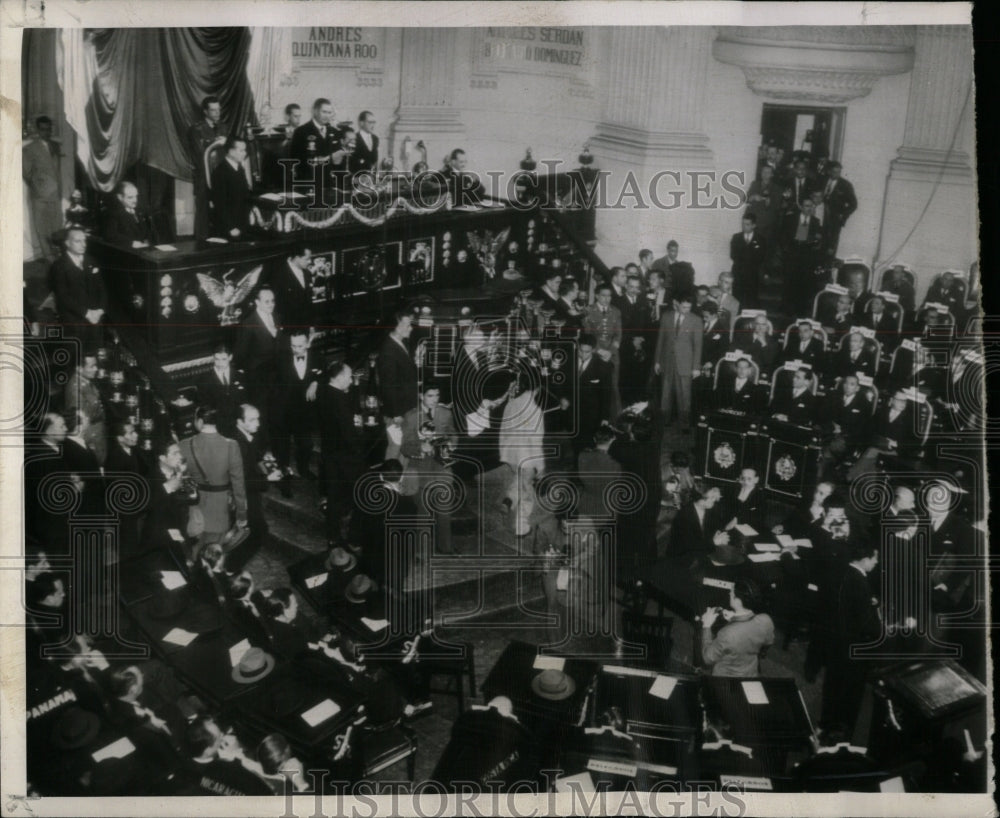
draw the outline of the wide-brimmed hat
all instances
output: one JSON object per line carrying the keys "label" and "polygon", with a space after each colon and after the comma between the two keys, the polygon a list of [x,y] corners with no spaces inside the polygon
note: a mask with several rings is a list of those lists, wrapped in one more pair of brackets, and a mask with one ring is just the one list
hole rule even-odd
{"label": "wide-brimmed hat", "polygon": [[246,651],[241,658],[237,666],[233,668],[232,675],[233,680],[242,684],[256,683],[266,677],[275,666],[275,659],[270,655],[260,648],[253,647]]}
{"label": "wide-brimmed hat", "polygon": [[532,691],[537,695],[546,699],[556,701],[565,699],[572,695],[576,688],[575,681],[561,670],[549,669],[541,672],[531,682]]}
{"label": "wide-brimmed hat", "polygon": [[358,574],[352,578],[350,582],[345,589],[345,596],[348,601],[355,604],[360,604],[364,602],[368,596],[377,590],[378,586],[371,578],[364,574]]}
{"label": "wide-brimmed hat", "polygon": [[737,565],[745,562],[745,556],[741,550],[729,545],[716,545],[713,549],[710,555],[710,560],[714,563],[724,565]]}
{"label": "wide-brimmed hat", "polygon": [[327,556],[324,565],[328,570],[337,568],[345,572],[352,570],[357,565],[357,558],[341,547],[337,546],[332,549]]}
{"label": "wide-brimmed hat", "polygon": [[75,706],[67,709],[61,714],[53,729],[52,742],[55,747],[64,750],[78,749],[89,745],[100,732],[100,720],[95,714]]}

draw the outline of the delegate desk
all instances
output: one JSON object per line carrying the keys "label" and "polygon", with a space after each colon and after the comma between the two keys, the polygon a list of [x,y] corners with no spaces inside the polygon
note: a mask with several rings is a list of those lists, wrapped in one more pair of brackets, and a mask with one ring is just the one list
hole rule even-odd
{"label": "delegate desk", "polygon": [[[484,273],[471,247],[474,241],[493,242],[500,231],[510,227],[509,238],[524,247],[529,214],[507,206],[467,210],[441,210],[425,214],[410,214],[401,208],[378,226],[369,226],[346,215],[330,227],[305,227],[289,232],[266,232],[260,227],[244,241],[220,244],[181,239],[170,245],[139,249],[117,247],[94,238],[89,249],[104,277],[111,301],[110,321],[139,334],[160,364],[189,364],[207,356],[212,344],[226,338],[252,307],[246,299],[255,281],[253,270],[263,266],[261,277],[298,247],[311,249],[314,321],[317,328],[371,324],[408,299],[449,287],[482,288]],[[458,262],[460,250],[467,250],[468,261]]]}
{"label": "delegate desk", "polygon": [[599,668],[594,661],[540,654],[537,646],[519,641],[511,641],[481,685],[484,700],[488,701],[497,696],[507,696],[513,703],[515,715],[536,734],[543,744],[556,745],[567,730],[581,722],[588,697]]}
{"label": "delegate desk", "polygon": [[698,677],[659,673],[657,671],[605,664],[600,671],[597,681],[592,722],[596,723],[603,712],[610,707],[619,707],[625,720],[625,730],[636,743],[636,760],[654,766],[656,770],[646,769],[645,776],[654,772],[664,776],[690,776],[693,771],[692,763],[702,724],[699,696],[700,684]]}

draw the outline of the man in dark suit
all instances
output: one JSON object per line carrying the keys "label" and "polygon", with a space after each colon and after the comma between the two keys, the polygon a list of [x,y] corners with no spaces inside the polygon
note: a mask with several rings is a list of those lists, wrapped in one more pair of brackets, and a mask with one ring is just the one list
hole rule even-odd
{"label": "man in dark suit", "polygon": [[213,235],[236,241],[245,236],[250,224],[251,196],[250,185],[244,165],[247,155],[247,144],[245,140],[237,137],[229,137],[225,144],[225,156],[213,170],[211,176],[211,191]]}
{"label": "man in dark suit", "polygon": [[823,248],[826,255],[831,258],[836,256],[841,231],[848,219],[857,208],[858,204],[853,186],[850,182],[842,177],[842,166],[840,162],[832,161],[827,166],[828,177],[823,192],[824,205]]}
{"label": "man in dark suit", "polygon": [[401,429],[400,458],[405,465],[402,477],[402,491],[405,496],[414,496],[417,508],[422,516],[434,517],[435,525],[435,549],[441,553],[456,553],[452,545],[450,511],[430,508],[426,502],[425,496],[428,485],[448,486],[454,478],[444,462],[443,447],[450,450],[457,444],[458,439],[451,409],[440,404],[440,388],[436,383],[426,382],[423,387],[420,404],[403,417]]}
{"label": "man in dark suit", "polygon": [[[104,473],[111,480],[115,474],[133,475],[145,481],[148,477],[148,468],[145,460],[136,449],[138,442],[138,434],[134,425],[127,421],[116,421],[113,426],[113,438],[104,465]],[[138,546],[140,513],[119,513],[119,559],[123,559],[136,553]]]}
{"label": "man in dark suit", "polygon": [[[295,179],[306,181],[315,179],[320,184],[320,179],[311,163],[322,169],[324,184],[333,171],[346,163],[346,152],[339,148],[340,133],[333,123],[334,110],[330,100],[323,98],[319,98],[313,103],[311,120],[297,128],[293,134],[289,152],[291,157],[299,162],[295,169]],[[321,199],[318,193],[315,199]]]}
{"label": "man in dark suit", "polygon": [[250,404],[243,404],[240,408],[235,438],[238,445],[243,465],[246,494],[247,520],[250,536],[241,544],[226,555],[226,567],[229,572],[239,572],[262,545],[269,529],[263,508],[263,493],[269,488],[269,480],[260,466],[265,453],[258,435],[260,428],[260,412]]}
{"label": "man in dark suit", "polygon": [[865,336],[858,332],[853,332],[848,337],[847,344],[842,346],[835,357],[832,375],[842,377],[848,374],[860,373],[873,378],[877,372],[877,361],[874,351],[868,348]]}
{"label": "man in dark suit", "polygon": [[453,206],[479,205],[485,194],[485,189],[475,174],[466,171],[467,163],[467,157],[464,150],[457,148],[450,153],[446,166],[440,171],[440,177],[452,198]]}
{"label": "man in dark suit", "polygon": [[235,432],[236,418],[240,405],[248,400],[248,393],[244,381],[244,373],[232,366],[233,356],[228,346],[219,343],[213,350],[213,367],[198,380],[198,400],[201,405],[213,406],[217,411],[219,431],[227,437],[232,437]]}
{"label": "man in dark suit", "polygon": [[861,391],[858,377],[855,373],[843,376],[840,391],[828,394],[823,419],[829,437],[821,459],[820,470],[821,476],[826,476],[828,469],[844,459],[857,456],[868,441],[873,421],[871,403],[866,394]]}
{"label": "man in dark suit", "polygon": [[317,419],[316,414],[318,390],[323,374],[319,357],[310,348],[305,330],[293,330],[289,336],[290,348],[281,352],[278,359],[277,375],[280,409],[276,414],[272,436],[275,458],[287,476],[294,476],[297,472],[292,467],[292,439],[294,438],[295,467],[302,477],[315,478],[309,468]]}
{"label": "man in dark suit", "polygon": [[693,295],[689,293],[678,293],[674,303],[674,309],[664,313],[660,325],[654,365],[654,372],[662,378],[661,406],[664,416],[664,424],[669,423],[675,401],[677,406],[677,414],[682,429],[690,428],[691,394],[692,379],[701,374],[701,364],[703,337],[704,333],[702,320],[691,313]]}
{"label": "man in dark suit", "polygon": [[562,276],[560,271],[556,269],[547,268],[542,285],[537,288],[531,297],[542,302],[541,309],[548,310],[558,313],[560,308],[559,306],[560,296],[559,292],[562,281]]}
{"label": "man in dark suit", "polygon": [[732,273],[734,277],[734,295],[745,308],[756,308],[760,306],[760,275],[767,253],[765,241],[756,228],[756,217],[751,213],[745,213],[742,220],[742,230],[732,235],[730,243],[730,256],[732,263]]}
{"label": "man in dark suit", "polygon": [[208,96],[203,99],[201,104],[202,118],[191,126],[187,133],[187,141],[189,157],[192,164],[195,199],[195,238],[200,241],[211,235],[211,229],[208,180],[206,176],[204,155],[209,146],[214,143],[223,144],[227,134],[221,122],[221,103],[217,96]]}
{"label": "man in dark suit", "polygon": [[63,457],[67,471],[79,477],[82,482],[81,501],[76,513],[83,515],[102,515],[107,513],[104,479],[96,452],[87,442],[87,417],[80,409],[64,411],[67,435],[63,444]]}
{"label": "man in dark suit", "polygon": [[919,444],[916,425],[917,420],[915,410],[906,393],[899,390],[876,415],[873,431],[872,443],[847,473],[848,480],[852,480],[861,475],[873,471],[880,456],[886,455],[907,457],[912,456]]}
{"label": "man in dark suit", "polygon": [[578,422],[577,436],[574,443],[577,452],[592,445],[594,436],[603,420],[609,420],[612,403],[613,385],[613,370],[610,364],[594,354],[597,342],[593,335],[584,333],[580,336],[577,347],[578,351],[576,371],[577,385],[575,399]]}
{"label": "man in dark suit", "polygon": [[837,732],[849,741],[859,714],[864,691],[867,663],[850,657],[850,647],[876,641],[882,630],[878,599],[873,597],[868,576],[876,567],[879,557],[878,547],[870,542],[854,545],[851,550],[848,568],[844,573],[834,597],[833,631],[827,655],[827,667],[823,685],[822,729],[827,732]]}
{"label": "man in dark suit", "polygon": [[312,291],[312,273],[310,269],[311,251],[304,247],[294,247],[288,256],[276,264],[269,277],[269,281],[275,292],[276,304],[276,312],[279,317],[282,328],[287,332],[294,330],[306,332],[314,325]]}
{"label": "man in dark suit", "polygon": [[322,489],[326,500],[327,536],[331,546],[345,545],[347,528],[354,505],[353,500],[355,483],[365,471],[367,463],[360,429],[355,422],[355,401],[351,392],[352,370],[345,362],[335,362],[327,368],[327,383],[319,390],[319,428],[321,441]]}
{"label": "man in dark suit", "polygon": [[[143,524],[140,546],[143,552],[162,546],[168,547],[183,560],[189,556],[183,550],[187,536],[190,508],[199,502],[199,494],[185,487],[183,479],[183,457],[178,443],[171,439],[166,439],[160,443],[155,451],[157,462],[149,481],[151,494],[147,515]],[[171,529],[176,532],[176,537],[170,534]]]}
{"label": "man in dark suit", "polygon": [[49,271],[49,283],[54,295],[56,310],[65,335],[79,338],[84,349],[95,349],[99,347],[103,338],[102,322],[108,309],[107,294],[101,273],[86,256],[87,234],[80,228],[70,227],[66,234],[64,251],[53,263]]}
{"label": "man in dark suit", "polygon": [[66,384],[64,392],[65,410],[81,410],[87,418],[86,437],[88,445],[96,455],[99,465],[104,465],[108,450],[106,415],[103,399],[95,381],[98,371],[97,356],[93,350],[84,350],[81,354],[75,371]]}
{"label": "man in dark suit", "polygon": [[641,295],[641,282],[637,274],[626,278],[625,292],[619,306],[622,324],[622,337],[619,391],[623,405],[628,406],[647,397],[647,385],[656,330],[650,332],[648,303]]}
{"label": "man in dark suit", "polygon": [[817,401],[816,397],[810,390],[813,374],[810,369],[803,367],[796,370],[793,376],[792,383],[786,386],[779,383],[775,388],[774,397],[771,404],[771,415],[777,420],[798,425],[807,426],[816,421]]}
{"label": "man in dark suit", "polygon": [[746,358],[741,358],[736,362],[734,376],[726,373],[727,366],[720,371],[720,380],[715,395],[715,408],[723,409],[747,413],[756,413],[759,409],[759,400],[751,362]]}
{"label": "man in dark suit", "polygon": [[272,289],[266,285],[258,290],[254,303],[256,309],[242,322],[237,339],[235,358],[237,365],[246,372],[249,402],[260,410],[265,431],[268,427],[274,410],[274,401],[276,394],[277,358],[285,344],[284,335],[274,321],[275,295]]}
{"label": "man in dark suit", "polygon": [[718,307],[714,301],[708,300],[702,307],[702,317],[704,324],[704,336],[702,360],[703,367],[707,367],[705,374],[711,376],[718,361],[723,357],[729,346],[729,318],[725,315],[720,315]]}
{"label": "man in dark suit", "polygon": [[377,365],[383,415],[388,418],[401,418],[418,404],[417,383],[417,366],[406,343],[412,333],[413,321],[411,314],[400,311],[394,315],[395,325],[383,343],[379,352]]}
{"label": "man in dark suit", "polygon": [[363,172],[375,173],[378,169],[379,153],[379,138],[374,132],[376,121],[372,112],[367,110],[361,112],[358,118],[359,129],[356,140],[354,150],[349,159],[349,169],[352,175]]}
{"label": "man in dark suit", "polygon": [[778,359],[779,351],[777,344],[770,335],[770,322],[766,315],[759,315],[755,317],[749,342],[745,337],[741,339],[738,332],[733,341],[733,346],[748,354],[757,365],[760,371],[770,376],[774,369]]}
{"label": "man in dark suit", "polygon": [[727,520],[727,530],[738,525],[748,525],[762,534],[766,529],[764,500],[759,487],[760,476],[754,467],[749,467],[741,470],[738,480],[739,490],[725,509]]}
{"label": "man in dark suit", "polygon": [[139,248],[148,247],[152,242],[152,233],[148,217],[137,212],[138,190],[131,182],[123,181],[116,187],[116,201],[105,222],[104,237],[107,242],[128,248]]}
{"label": "man in dark suit", "polygon": [[876,294],[870,298],[859,323],[862,326],[872,329],[883,348],[890,354],[898,342],[899,324],[898,315],[891,312],[883,297]]}
{"label": "man in dark suit", "polygon": [[788,180],[788,186],[792,193],[792,198],[795,204],[801,209],[803,203],[809,200],[814,186],[812,181],[809,177],[807,164],[804,159],[799,158],[794,161],[792,177]]}
{"label": "man in dark suit", "polygon": [[815,276],[814,271],[822,259],[820,252],[822,236],[822,227],[820,222],[814,215],[814,203],[807,197],[802,204],[800,210],[796,210],[785,218],[783,225],[783,235],[786,248],[784,270],[784,306],[789,313],[797,316],[810,314],[815,289],[813,280]]}
{"label": "man in dark suit", "polygon": [[704,559],[710,554],[715,546],[729,544],[729,535],[719,531],[716,525],[718,512],[715,508],[721,498],[721,490],[716,487],[710,487],[702,494],[696,489],[692,491],[690,501],[682,507],[672,522],[670,534],[669,554],[672,558],[689,555]]}
{"label": "man in dark suit", "polygon": [[779,358],[779,363],[796,360],[810,365],[814,373],[820,376],[825,372],[826,364],[826,352],[821,339],[815,335],[815,329],[811,321],[805,319],[798,321],[795,331],[789,337],[787,346],[782,352]]}

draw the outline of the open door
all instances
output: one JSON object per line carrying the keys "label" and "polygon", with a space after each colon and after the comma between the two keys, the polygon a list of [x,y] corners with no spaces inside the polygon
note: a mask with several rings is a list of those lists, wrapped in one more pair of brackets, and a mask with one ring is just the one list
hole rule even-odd
{"label": "open door", "polygon": [[784,156],[789,157],[795,152],[805,152],[811,155],[813,168],[822,159],[839,159],[842,145],[843,127],[846,108],[830,108],[790,105],[780,105],[765,103],[763,107],[761,127],[762,144],[767,145],[773,144],[784,151]]}

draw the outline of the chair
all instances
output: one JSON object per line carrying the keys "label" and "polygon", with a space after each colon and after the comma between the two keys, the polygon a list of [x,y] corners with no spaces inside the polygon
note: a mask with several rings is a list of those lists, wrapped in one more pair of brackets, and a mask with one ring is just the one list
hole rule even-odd
{"label": "chair", "polygon": [[622,636],[626,642],[643,645],[646,650],[645,658],[626,661],[638,665],[663,670],[667,668],[671,655],[673,643],[671,634],[673,622],[673,617],[654,616],[638,613],[633,610],[625,610],[622,614]]}
{"label": "chair", "polygon": [[725,366],[726,375],[735,379],[735,367],[738,360],[744,358],[750,363],[752,371],[752,380],[755,385],[759,382],[760,372],[758,364],[750,358],[749,354],[736,354],[736,352],[727,352],[717,363],[715,369],[713,379],[713,391],[718,389],[720,374]]}
{"label": "chair", "polygon": [[[226,153],[225,145],[222,143],[211,143],[204,152],[203,161],[207,189],[211,190],[211,177],[214,170],[225,157]],[[254,181],[250,165],[251,163],[248,152],[248,157],[243,164],[244,172],[246,176],[248,184],[251,190],[254,188]]]}
{"label": "chair", "polygon": [[858,257],[850,257],[845,259],[837,273],[837,284],[847,288],[855,298],[862,293],[871,290],[871,269],[865,261]]}
{"label": "chair", "polygon": [[[896,334],[901,333],[903,321],[903,310],[898,301],[891,301],[886,298],[890,294],[879,292],[873,295],[883,298],[885,312],[894,320]],[[865,306],[865,312],[869,314],[872,312],[872,303],[870,299]]]}
{"label": "chair", "polygon": [[461,654],[451,655],[419,654],[417,666],[418,670],[429,679],[435,676],[445,676],[454,681],[454,689],[432,689],[431,692],[453,694],[457,697],[459,712],[464,712],[465,707],[464,692],[464,683],[467,676],[470,697],[475,697],[475,650],[472,642],[461,642]]}
{"label": "chair", "polygon": [[417,736],[411,728],[401,723],[391,723],[385,726],[373,727],[367,725],[361,726],[359,744],[363,769],[363,778],[368,779],[406,759],[408,780],[413,781],[415,777],[415,764],[418,745]]}
{"label": "chair", "polygon": [[[814,317],[813,322],[814,335],[822,341],[824,352],[829,348],[829,340],[827,332]],[[786,329],[783,336],[782,349],[787,350],[789,346],[793,332],[798,340],[798,325],[797,321],[793,321]]]}
{"label": "chair", "polygon": [[892,272],[896,266],[900,266],[903,277],[911,287],[915,288],[916,284],[915,276],[912,270],[906,265],[897,265],[891,264],[885,266],[881,272],[879,280],[879,291],[886,291],[888,285],[887,278]]}
{"label": "chair", "polygon": [[[876,365],[882,360],[882,345],[876,338],[865,336],[865,342],[862,350],[867,353],[874,353]],[[848,348],[851,333],[847,333],[842,337],[838,348],[838,352]]]}
{"label": "chair", "polygon": [[[732,323],[730,327],[730,343],[734,343],[734,337],[743,340],[744,338],[748,344],[753,331],[754,321],[758,315],[765,312],[762,310],[743,310]],[[773,337],[774,331],[774,327],[772,322],[768,317],[768,335]]]}
{"label": "chair", "polygon": [[[771,378],[771,385],[768,404],[770,406],[773,402],[774,395],[779,383],[783,387],[793,378],[795,373],[800,367],[795,365],[794,362],[787,362],[775,370]],[[810,381],[809,391],[815,396],[817,393],[819,377],[809,364],[802,364],[802,368],[809,369],[812,374]]]}
{"label": "chair", "polygon": [[919,309],[917,315],[917,325],[923,325],[922,338],[929,338],[950,340],[954,338],[956,330],[956,321],[954,316],[950,311],[943,313],[936,309],[925,306]]}
{"label": "chair", "polygon": [[811,317],[815,320],[820,322],[824,327],[832,324],[832,320],[836,313],[837,300],[843,295],[849,295],[846,288],[836,284],[828,285],[814,297],[814,303]]}

